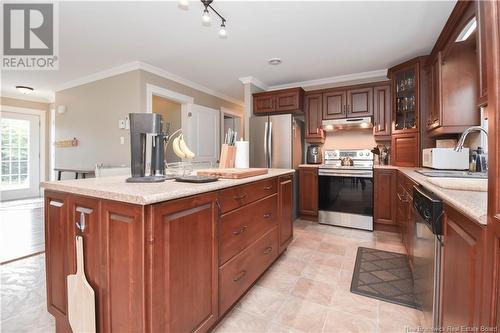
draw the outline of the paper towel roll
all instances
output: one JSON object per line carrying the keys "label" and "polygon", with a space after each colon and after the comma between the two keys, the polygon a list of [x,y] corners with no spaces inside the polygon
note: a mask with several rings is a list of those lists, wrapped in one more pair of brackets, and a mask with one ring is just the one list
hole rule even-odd
{"label": "paper towel roll", "polygon": [[249,142],[247,141],[236,141],[235,144],[236,149],[235,164],[235,168],[249,168]]}

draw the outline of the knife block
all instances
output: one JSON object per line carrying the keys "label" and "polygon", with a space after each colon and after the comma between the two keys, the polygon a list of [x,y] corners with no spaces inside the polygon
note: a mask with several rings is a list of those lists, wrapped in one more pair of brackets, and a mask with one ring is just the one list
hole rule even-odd
{"label": "knife block", "polygon": [[225,144],[223,144],[221,148],[221,153],[219,163],[219,168],[234,168],[236,151],[236,147]]}

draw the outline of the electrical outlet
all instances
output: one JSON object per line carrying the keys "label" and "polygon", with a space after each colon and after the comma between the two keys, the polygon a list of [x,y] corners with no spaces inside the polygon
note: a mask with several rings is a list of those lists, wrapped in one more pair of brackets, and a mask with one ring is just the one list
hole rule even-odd
{"label": "electrical outlet", "polygon": [[118,127],[119,125],[119,129],[125,129],[126,127],[126,120],[119,120],[118,125],[119,123]]}

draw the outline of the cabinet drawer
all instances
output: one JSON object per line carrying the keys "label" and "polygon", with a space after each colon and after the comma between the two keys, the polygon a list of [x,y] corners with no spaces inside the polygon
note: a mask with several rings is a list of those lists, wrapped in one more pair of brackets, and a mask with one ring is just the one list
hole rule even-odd
{"label": "cabinet drawer", "polygon": [[271,196],[260,200],[240,208],[222,216],[220,222],[220,256],[219,263],[222,264],[238,253],[262,235],[272,228],[277,225],[277,210],[278,204],[277,200],[278,196],[275,194]]}
{"label": "cabinet drawer", "polygon": [[232,259],[219,269],[219,314],[223,315],[270,265],[278,257],[278,228],[274,228],[259,239],[249,247]]}
{"label": "cabinet drawer", "polygon": [[230,211],[275,193],[277,193],[277,178],[273,178],[231,188],[220,191],[220,199],[221,213],[223,214]]}

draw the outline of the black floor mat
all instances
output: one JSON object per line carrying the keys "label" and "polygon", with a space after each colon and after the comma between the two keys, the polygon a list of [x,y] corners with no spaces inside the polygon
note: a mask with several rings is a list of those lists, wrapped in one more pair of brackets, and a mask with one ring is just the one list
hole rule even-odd
{"label": "black floor mat", "polygon": [[350,291],[357,294],[413,308],[417,308],[414,294],[412,277],[407,255],[368,248],[359,247],[357,254],[353,275]]}

